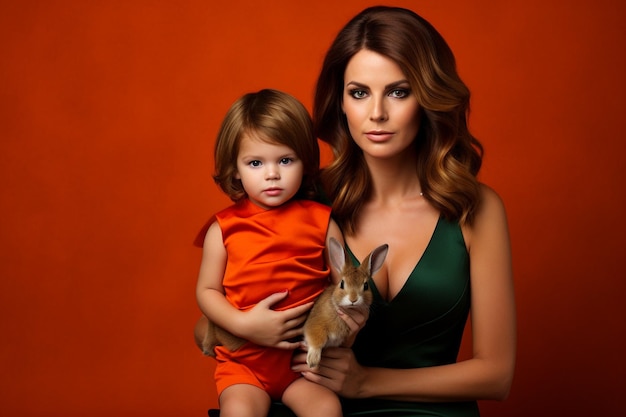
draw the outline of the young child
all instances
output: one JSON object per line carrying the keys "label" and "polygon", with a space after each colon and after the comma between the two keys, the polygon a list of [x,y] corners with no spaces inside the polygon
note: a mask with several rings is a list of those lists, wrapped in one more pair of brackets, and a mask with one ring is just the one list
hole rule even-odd
{"label": "young child", "polygon": [[[319,165],[319,148],[308,112],[300,102],[286,93],[266,89],[255,93],[246,94],[233,104],[222,123],[215,149],[216,183],[236,203],[214,215],[204,239],[202,260],[197,286],[197,298],[200,309],[211,321],[223,327],[233,320],[234,315],[252,308],[256,303],[277,292],[288,291],[288,297],[273,306],[277,311],[312,302],[329,283],[330,272],[325,254],[328,240],[333,237],[343,242],[339,228],[330,217],[330,207],[308,200],[314,195]],[[217,362],[215,377],[219,398],[221,417],[266,416],[272,401],[281,401],[300,417],[341,416],[341,407],[337,396],[326,388],[302,378],[291,370],[292,350],[265,347],[248,342],[232,352],[222,345],[214,348]],[[198,342],[203,339],[202,328],[196,336]]]}

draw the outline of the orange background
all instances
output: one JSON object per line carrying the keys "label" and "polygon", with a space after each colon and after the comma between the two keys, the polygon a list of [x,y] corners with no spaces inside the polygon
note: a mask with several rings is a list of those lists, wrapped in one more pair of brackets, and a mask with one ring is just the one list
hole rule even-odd
{"label": "orange background", "polygon": [[[218,125],[232,101],[245,92],[271,86],[292,93],[310,108],[313,88],[324,52],[341,25],[371,1],[269,1],[63,1],[2,0],[0,6],[0,414],[6,416],[202,416],[215,402],[211,360],[202,357],[192,342],[192,328],[199,313],[193,292],[201,252],[190,243],[209,214],[229,203],[212,182],[212,149]],[[626,201],[624,178],[626,87],[626,3],[618,0],[575,1],[517,0],[395,1],[421,13],[441,31],[456,53],[461,74],[473,92],[471,127],[487,149],[481,179],[498,190],[507,205],[511,229],[519,318],[519,348],[517,372],[511,396],[505,403],[482,403],[483,416],[617,415],[623,395],[626,269],[624,248]]]}

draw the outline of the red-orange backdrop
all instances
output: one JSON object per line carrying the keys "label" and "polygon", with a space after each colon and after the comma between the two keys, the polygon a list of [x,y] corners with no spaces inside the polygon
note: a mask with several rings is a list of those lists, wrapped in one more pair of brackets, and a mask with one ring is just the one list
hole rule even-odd
{"label": "red-orange backdrop", "polygon": [[[211,182],[213,142],[218,125],[230,103],[244,92],[271,86],[294,94],[310,108],[314,83],[325,49],[342,24],[371,1],[170,1],[6,1],[0,4],[0,414],[7,416],[172,416],[202,416],[215,402],[211,360],[202,357],[193,345],[191,333],[198,314],[193,291],[201,253],[190,242],[208,215],[229,202]],[[625,3],[618,0],[573,1],[507,0],[395,1],[415,9],[437,26],[456,52],[460,72],[473,91],[471,127],[487,148],[481,179],[496,188],[505,200],[510,218],[519,316],[519,351],[516,377],[510,398],[505,403],[480,403],[485,416],[617,415],[623,395],[626,273],[624,248],[626,200],[622,159],[626,153],[623,114],[626,107]]]}

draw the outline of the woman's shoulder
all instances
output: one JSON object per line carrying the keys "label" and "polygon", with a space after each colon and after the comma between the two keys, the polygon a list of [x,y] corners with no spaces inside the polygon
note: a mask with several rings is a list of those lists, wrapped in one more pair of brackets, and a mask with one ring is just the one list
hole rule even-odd
{"label": "woman's shoulder", "polygon": [[480,182],[480,202],[474,216],[472,223],[462,226],[463,234],[467,244],[471,247],[471,242],[477,238],[493,232],[494,228],[496,229],[507,228],[506,212],[503,200],[497,192],[492,187]]}
{"label": "woman's shoulder", "polygon": [[494,210],[499,209],[504,210],[504,204],[502,199],[498,193],[491,187],[483,183],[479,183],[480,189],[480,199],[481,199],[478,212],[479,213],[483,210]]}

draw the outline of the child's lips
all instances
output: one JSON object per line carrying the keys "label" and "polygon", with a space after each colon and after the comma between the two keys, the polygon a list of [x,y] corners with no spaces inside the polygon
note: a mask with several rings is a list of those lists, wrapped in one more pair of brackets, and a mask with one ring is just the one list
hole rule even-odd
{"label": "child's lips", "polygon": [[273,187],[275,188],[269,188],[265,190],[264,189],[264,193],[270,196],[277,196],[281,194],[282,193],[282,189],[281,188],[277,188]]}

